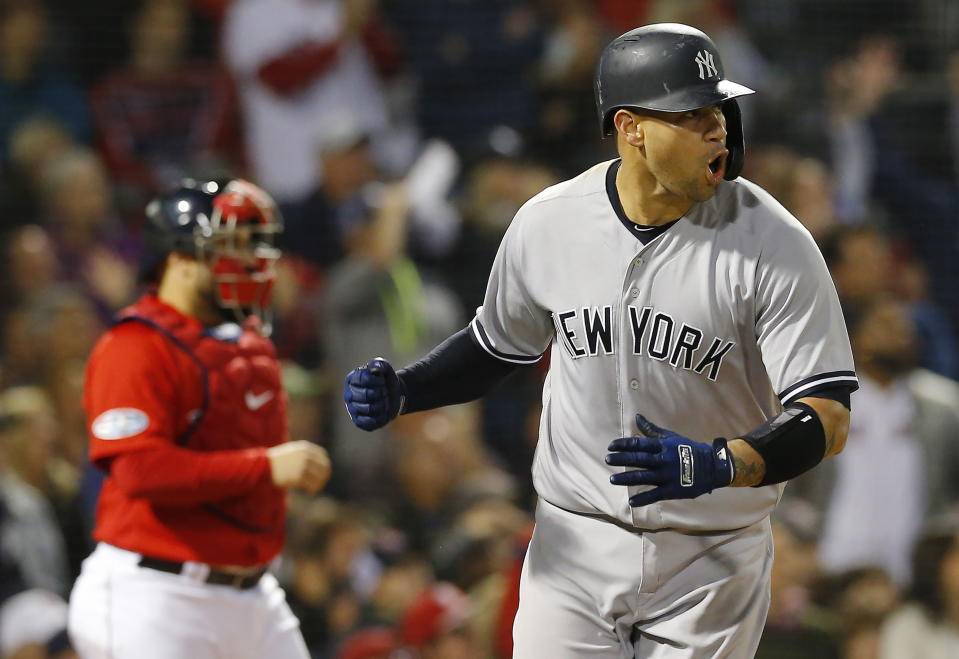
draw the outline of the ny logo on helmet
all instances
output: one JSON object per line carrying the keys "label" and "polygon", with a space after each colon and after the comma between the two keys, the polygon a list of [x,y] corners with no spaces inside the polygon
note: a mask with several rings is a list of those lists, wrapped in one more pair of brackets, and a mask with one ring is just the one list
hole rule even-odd
{"label": "ny logo on helmet", "polygon": [[718,74],[718,70],[715,64],[713,56],[711,52],[705,50],[701,50],[696,55],[695,60],[699,68],[699,77],[702,79],[715,76]]}

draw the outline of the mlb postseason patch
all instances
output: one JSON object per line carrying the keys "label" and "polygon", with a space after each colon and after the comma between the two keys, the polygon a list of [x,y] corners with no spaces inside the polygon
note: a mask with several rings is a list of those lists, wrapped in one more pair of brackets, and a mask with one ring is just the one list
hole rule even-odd
{"label": "mlb postseason patch", "polygon": [[91,431],[94,436],[103,440],[117,440],[132,437],[144,431],[149,426],[149,416],[144,412],[135,408],[115,408],[100,414],[91,425]]}
{"label": "mlb postseason patch", "polygon": [[213,338],[219,341],[236,343],[242,335],[243,329],[239,324],[231,322],[227,322],[209,328],[204,331],[204,334]]}
{"label": "mlb postseason patch", "polygon": [[692,453],[691,445],[679,445],[678,447],[680,462],[680,485],[683,487],[691,487],[694,483],[694,477]]}

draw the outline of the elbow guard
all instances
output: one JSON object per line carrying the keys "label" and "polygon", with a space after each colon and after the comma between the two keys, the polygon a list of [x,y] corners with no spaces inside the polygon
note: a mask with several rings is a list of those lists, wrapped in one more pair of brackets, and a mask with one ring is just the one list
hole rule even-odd
{"label": "elbow guard", "polygon": [[815,410],[810,406],[800,402],[793,402],[781,414],[758,427],[741,438],[756,450],[765,462],[765,475],[758,487],[785,482],[815,467],[825,457],[826,445],[825,432],[821,421]]}

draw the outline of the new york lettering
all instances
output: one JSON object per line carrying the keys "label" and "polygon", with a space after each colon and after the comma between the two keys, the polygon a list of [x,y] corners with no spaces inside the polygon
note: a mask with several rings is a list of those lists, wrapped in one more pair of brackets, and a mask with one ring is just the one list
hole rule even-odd
{"label": "new york lettering", "polygon": [[[734,341],[715,337],[707,339],[703,330],[674,318],[670,314],[655,311],[652,307],[627,306],[627,322],[631,332],[632,355],[645,356],[656,361],[666,361],[675,368],[694,371],[712,381],[717,380],[724,359],[735,345]],[[565,348],[574,359],[585,356],[608,355],[614,354],[612,310],[610,306],[573,309],[556,314],[558,332]]]}

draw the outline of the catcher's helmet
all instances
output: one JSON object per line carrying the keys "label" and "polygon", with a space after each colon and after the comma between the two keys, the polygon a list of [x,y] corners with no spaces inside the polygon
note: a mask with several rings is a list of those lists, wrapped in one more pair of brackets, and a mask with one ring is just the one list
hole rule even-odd
{"label": "catcher's helmet", "polygon": [[727,123],[727,147],[730,152],[725,178],[730,181],[739,175],[744,161],[744,140],[740,109],[734,98],[754,93],[752,89],[726,79],[720,57],[715,45],[706,34],[689,26],[674,22],[649,25],[631,30],[612,41],[601,54],[594,80],[595,98],[603,137],[614,134],[613,119],[616,109],[632,108],[674,112],[685,112],[721,103]]}
{"label": "catcher's helmet", "polygon": [[213,272],[217,305],[241,323],[251,313],[262,318],[267,314],[275,275],[274,265],[281,252],[273,246],[274,236],[283,229],[281,216],[272,198],[262,188],[242,179],[231,179],[200,181],[186,179],[175,189],[154,199],[147,205],[144,233],[145,256],[141,273],[144,279],[156,282],[162,275],[162,266],[168,254],[175,252],[191,256],[208,264]]}

